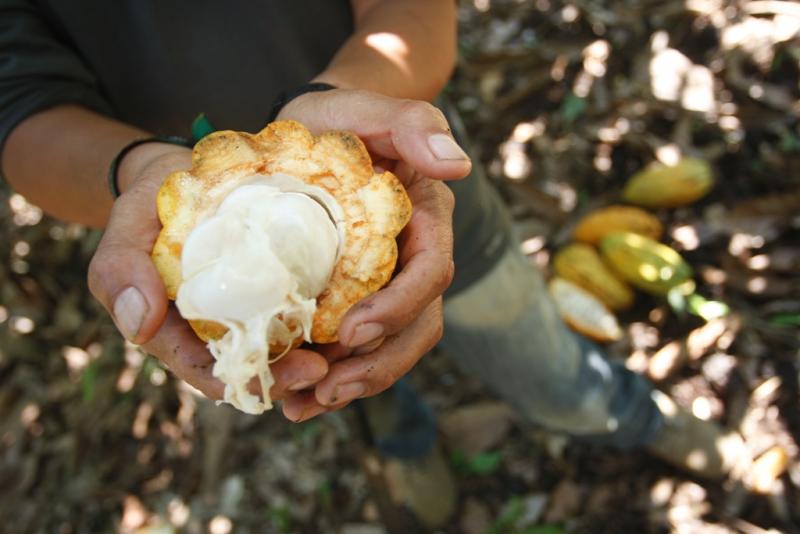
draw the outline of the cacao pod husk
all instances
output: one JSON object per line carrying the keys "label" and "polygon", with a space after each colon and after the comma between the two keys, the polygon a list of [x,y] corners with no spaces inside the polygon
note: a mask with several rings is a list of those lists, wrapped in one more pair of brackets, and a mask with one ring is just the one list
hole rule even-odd
{"label": "cacao pod husk", "polygon": [[549,291],[563,320],[574,330],[599,342],[610,342],[620,339],[623,333],[615,316],[600,300],[584,289],[562,278],[557,277],[552,279],[548,285]]}
{"label": "cacao pod husk", "polygon": [[692,270],[678,252],[668,246],[638,234],[627,232],[618,232],[607,235],[600,243],[600,249],[604,260],[618,275],[639,289],[654,295],[666,295],[670,289],[687,281],[692,277]]}
{"label": "cacao pod husk", "polygon": [[672,167],[657,163],[650,165],[630,178],[623,190],[622,198],[628,202],[641,206],[653,208],[667,208],[683,206],[693,203],[707,194],[713,186],[714,181],[711,167],[705,160],[686,157]]}
{"label": "cacao pod husk", "polygon": [[598,210],[588,214],[579,221],[573,233],[574,238],[579,241],[592,244],[597,244],[609,233],[621,231],[627,231],[646,236],[654,240],[659,240],[663,232],[663,227],[660,221],[652,214],[640,208],[632,206],[613,205]]}
{"label": "cacao pod husk", "polygon": [[616,311],[630,308],[634,300],[634,294],[631,288],[608,268],[594,248],[589,245],[578,243],[573,243],[562,249],[555,254],[553,261],[554,270],[561,277],[578,285],[596,296],[609,308]]}

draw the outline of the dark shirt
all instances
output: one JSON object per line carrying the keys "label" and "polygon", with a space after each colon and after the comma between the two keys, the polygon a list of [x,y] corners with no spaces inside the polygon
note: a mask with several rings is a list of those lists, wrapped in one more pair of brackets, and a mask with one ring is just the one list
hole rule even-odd
{"label": "dark shirt", "polygon": [[[189,135],[192,120],[203,111],[216,128],[256,132],[264,126],[278,92],[303,84],[323,70],[354,29],[349,0],[92,0],[0,0],[0,151],[8,135],[18,123],[34,113],[59,104],[80,104],[156,134]],[[508,223],[501,204],[476,165],[473,174],[465,180],[450,183],[457,199],[454,218],[456,275],[450,294],[464,288],[488,271],[509,242]],[[446,110],[461,144],[466,145],[463,129],[452,110]]]}
{"label": "dark shirt", "polygon": [[203,111],[217,128],[256,131],[264,126],[273,100],[281,90],[298,86],[321,72],[353,30],[352,15],[348,0],[197,0],[190,2],[174,0],[0,0],[0,147],[11,130],[22,120],[37,111],[63,103],[79,103],[154,133],[187,135],[192,119]]}

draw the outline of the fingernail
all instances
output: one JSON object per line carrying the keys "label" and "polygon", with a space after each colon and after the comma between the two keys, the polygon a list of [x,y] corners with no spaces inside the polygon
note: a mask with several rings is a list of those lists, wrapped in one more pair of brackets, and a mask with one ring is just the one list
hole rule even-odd
{"label": "fingernail", "polygon": [[369,353],[375,350],[380,347],[385,339],[385,337],[381,336],[373,341],[364,345],[359,346],[354,349],[351,355],[357,356]]}
{"label": "fingernail", "polygon": [[352,347],[356,347],[368,344],[383,336],[384,328],[381,324],[375,323],[364,323],[356,326],[354,333],[351,337],[349,344]]}
{"label": "fingernail", "polygon": [[361,382],[355,382],[347,384],[340,385],[335,388],[333,394],[328,403],[331,405],[343,403],[351,401],[364,395],[367,389],[366,384]]}
{"label": "fingernail", "polygon": [[289,420],[295,422],[299,422],[305,410],[303,407],[303,404],[295,399],[295,402],[291,402],[290,400],[283,401],[282,410],[285,417]]}
{"label": "fingernail", "polygon": [[134,287],[128,287],[119,294],[114,303],[113,308],[113,312],[118,328],[126,339],[133,340],[138,333],[145,318],[148,309],[148,305],[142,294]]}
{"label": "fingernail", "polygon": [[300,423],[312,418],[326,411],[325,407],[319,406],[311,406],[313,407],[308,407],[302,410],[300,414],[296,419],[290,419],[296,423]]}
{"label": "fingernail", "polygon": [[451,136],[444,134],[433,134],[428,139],[428,144],[430,149],[438,160],[468,160],[469,158],[463,150],[455,141]]}

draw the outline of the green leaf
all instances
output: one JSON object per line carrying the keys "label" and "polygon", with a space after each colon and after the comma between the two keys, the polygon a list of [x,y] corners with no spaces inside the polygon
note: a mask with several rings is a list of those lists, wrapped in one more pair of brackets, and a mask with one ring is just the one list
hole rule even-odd
{"label": "green leaf", "polygon": [[200,113],[193,121],[191,127],[192,138],[196,142],[200,141],[203,138],[216,130],[204,113]]}
{"label": "green leaf", "polygon": [[687,299],[685,293],[678,287],[672,287],[667,294],[667,300],[674,313],[679,317],[685,318],[687,310]]}
{"label": "green leaf", "polygon": [[800,313],[781,313],[772,316],[769,318],[769,322],[776,325],[783,326],[800,326]]}
{"label": "green leaf", "polygon": [[514,525],[520,518],[524,512],[524,505],[522,500],[519,496],[515,495],[505,505],[501,514],[494,522],[489,530],[489,534],[503,534],[513,532]]}
{"label": "green leaf", "polygon": [[700,317],[707,321],[726,316],[730,313],[730,309],[728,305],[723,302],[706,299],[700,295],[696,294],[692,294],[687,297],[687,311],[692,314]]}
{"label": "green leaf", "polygon": [[498,451],[481,453],[475,455],[469,458],[461,451],[456,451],[451,455],[451,460],[456,470],[466,474],[475,475],[486,475],[494,473],[500,466],[502,462],[502,453]]}
{"label": "green leaf", "polygon": [[288,508],[284,506],[274,507],[268,509],[267,514],[271,521],[273,526],[281,533],[286,533],[291,530],[292,524],[291,514]]}
{"label": "green leaf", "polygon": [[326,479],[321,482],[318,488],[318,492],[320,501],[320,504],[323,509],[331,509],[333,505],[333,487],[330,481]]}
{"label": "green leaf", "polygon": [[80,382],[80,387],[83,401],[86,403],[90,403],[94,400],[95,396],[98,373],[98,364],[96,359],[90,363],[84,370],[81,375]]}
{"label": "green leaf", "polygon": [[498,451],[494,452],[490,452],[477,454],[470,461],[470,467],[473,472],[480,475],[486,475],[495,472],[500,466],[502,462],[502,454]]}
{"label": "green leaf", "polygon": [[782,133],[778,146],[780,151],[787,153],[793,153],[800,152],[800,138],[794,135],[790,132],[786,131],[787,132]]}
{"label": "green leaf", "polygon": [[583,114],[587,106],[585,98],[579,97],[573,93],[570,92],[563,100],[560,112],[565,122],[570,124]]}
{"label": "green leaf", "polygon": [[312,446],[315,440],[322,430],[322,427],[319,422],[315,420],[311,420],[303,423],[291,426],[291,431],[295,440],[300,442],[307,446]]}

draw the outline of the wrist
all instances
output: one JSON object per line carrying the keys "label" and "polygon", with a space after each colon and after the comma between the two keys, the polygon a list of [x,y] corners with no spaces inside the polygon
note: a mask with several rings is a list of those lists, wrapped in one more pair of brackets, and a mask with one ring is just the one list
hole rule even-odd
{"label": "wrist", "polygon": [[191,149],[181,146],[165,142],[154,142],[142,143],[128,151],[119,163],[117,170],[117,183],[120,194],[127,191],[143,176],[147,175],[156,168],[163,168],[164,176],[176,170],[187,168],[191,165]]}
{"label": "wrist", "polygon": [[296,100],[310,94],[322,92],[326,92],[337,89],[337,86],[324,82],[313,81],[302,85],[293,89],[281,92],[273,104],[272,110],[270,115],[269,122],[271,122],[287,116],[283,111],[289,105]]}

